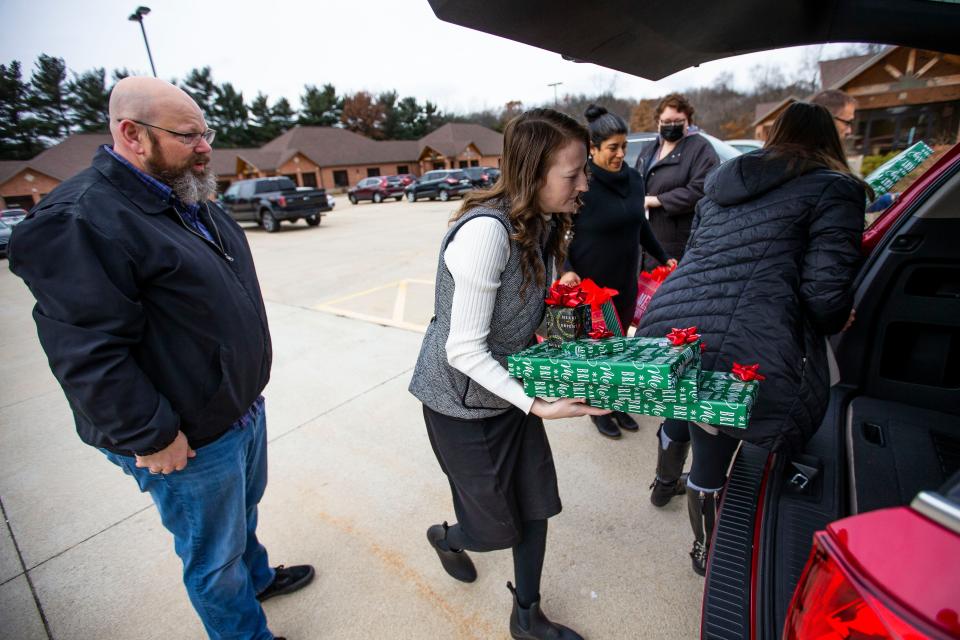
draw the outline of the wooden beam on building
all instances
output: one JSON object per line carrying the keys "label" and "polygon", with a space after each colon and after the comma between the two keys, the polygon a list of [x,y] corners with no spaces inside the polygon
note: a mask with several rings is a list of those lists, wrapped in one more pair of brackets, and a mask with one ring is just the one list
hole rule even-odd
{"label": "wooden beam on building", "polygon": [[893,77],[896,79],[900,79],[903,75],[903,73],[891,64],[885,64],[883,68]]}
{"label": "wooden beam on building", "polygon": [[917,71],[916,75],[918,78],[922,76],[941,60],[941,58],[938,54],[937,56],[935,56],[925,64]]}
{"label": "wooden beam on building", "polygon": [[906,74],[909,75],[913,74],[915,69],[916,63],[916,49],[910,49],[908,55],[907,63],[906,68]]}

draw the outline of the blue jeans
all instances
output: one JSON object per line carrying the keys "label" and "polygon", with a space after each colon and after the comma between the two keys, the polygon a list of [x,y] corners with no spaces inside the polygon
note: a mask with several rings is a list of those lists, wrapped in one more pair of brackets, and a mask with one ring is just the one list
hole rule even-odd
{"label": "blue jeans", "polygon": [[257,506],[264,492],[267,480],[266,421],[263,405],[258,403],[254,410],[254,419],[231,428],[215,442],[199,448],[184,470],[168,474],[151,474],[147,469],[135,467],[135,458],[103,450],[108,459],[136,479],[141,491],[150,493],[165,527],[174,535],[175,549],[183,564],[183,580],[191,601],[211,640],[273,640],[265,615],[255,595],[272,583],[274,572],[268,563],[267,552],[256,538]]}

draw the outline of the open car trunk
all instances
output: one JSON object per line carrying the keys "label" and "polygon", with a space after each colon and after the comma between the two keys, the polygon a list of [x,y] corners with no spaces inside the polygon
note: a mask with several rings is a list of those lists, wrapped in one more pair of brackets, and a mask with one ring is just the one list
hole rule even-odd
{"label": "open car trunk", "polygon": [[680,3],[663,0],[597,0],[590,2],[557,0],[428,0],[438,19],[562,54],[569,59],[591,63],[654,80],[707,61],[774,48],[832,42],[866,42],[907,46],[960,54],[960,40],[957,36],[960,20],[960,5],[950,0],[751,0],[740,0],[735,4],[705,0],[690,0]]}

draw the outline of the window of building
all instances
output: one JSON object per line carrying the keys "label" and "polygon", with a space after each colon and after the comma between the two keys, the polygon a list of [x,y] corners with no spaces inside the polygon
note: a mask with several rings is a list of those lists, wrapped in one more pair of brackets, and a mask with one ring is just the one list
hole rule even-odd
{"label": "window of building", "polygon": [[462,168],[461,169],[469,167],[469,162],[465,160],[462,160],[458,161],[458,168]]}
{"label": "window of building", "polygon": [[408,165],[398,165],[397,168],[397,174],[405,174],[410,173]]}
{"label": "window of building", "polygon": [[348,172],[345,170],[335,170],[333,173],[333,178],[335,187],[348,187],[349,185]]}
{"label": "window of building", "polygon": [[297,174],[295,173],[291,173],[293,174],[283,174],[283,176],[288,178],[293,181],[294,185],[298,185],[299,184]]}
{"label": "window of building", "polygon": [[479,165],[479,161],[477,160],[471,160],[470,162],[470,166],[473,167],[478,167]]}
{"label": "window of building", "polygon": [[435,161],[431,164],[433,164],[433,169],[436,170],[442,170],[446,168],[446,166],[444,162],[440,161]]}
{"label": "window of building", "polygon": [[302,176],[303,182],[303,186],[317,188],[317,183],[316,174],[312,172],[308,173],[303,173]]}
{"label": "window of building", "polygon": [[368,178],[369,177],[375,177],[380,176],[380,170],[377,166],[372,168],[368,168],[366,169]]}

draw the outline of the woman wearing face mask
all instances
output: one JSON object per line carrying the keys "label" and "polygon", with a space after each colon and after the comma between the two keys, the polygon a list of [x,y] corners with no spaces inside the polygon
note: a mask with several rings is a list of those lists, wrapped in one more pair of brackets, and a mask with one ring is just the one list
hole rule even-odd
{"label": "woman wearing face mask", "polygon": [[512,548],[516,586],[508,585],[514,596],[509,626],[512,638],[574,640],[582,637],[568,628],[550,621],[540,609],[540,580],[545,550],[548,519],[561,511],[556,472],[542,419],[607,414],[576,399],[545,400],[526,396],[520,383],[507,374],[505,357],[532,344],[544,311],[544,299],[553,275],[566,254],[566,238],[587,182],[585,169],[589,139],[587,131],[571,117],[549,109],[534,109],[515,118],[505,128],[501,178],[491,189],[469,193],[442,241],[436,281],[435,317],[428,326],[410,386],[411,393],[421,400],[429,439],[452,490],[457,524],[434,524],[426,535],[448,574],[466,583],[476,580],[476,570],[466,550],[478,552]]}
{"label": "woman wearing face mask", "polygon": [[[645,180],[647,194],[645,201],[651,227],[669,256],[680,260],[689,235],[695,206],[704,193],[704,182],[708,173],[719,164],[719,158],[709,142],[702,136],[689,130],[693,122],[694,108],[681,94],[671,94],[661,100],[656,111],[656,121],[659,133],[657,139],[648,143],[642,148],[635,166]],[[644,270],[656,266],[655,262],[645,257]]]}
{"label": "woman wearing face mask", "polygon": [[[585,114],[590,134],[590,176],[589,190],[584,197],[584,205],[574,220],[573,235],[561,283],[570,285],[579,284],[581,278],[589,278],[601,286],[615,289],[619,292],[613,301],[624,331],[633,319],[638,291],[637,287],[640,246],[662,264],[677,264],[663,250],[644,215],[644,180],[637,171],[625,165],[623,161],[627,145],[627,125],[621,117],[595,105],[590,105]],[[592,418],[600,434],[612,438],[620,438],[621,430],[636,431],[639,427],[635,420],[627,413],[615,412],[608,416],[599,416]]]}

